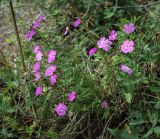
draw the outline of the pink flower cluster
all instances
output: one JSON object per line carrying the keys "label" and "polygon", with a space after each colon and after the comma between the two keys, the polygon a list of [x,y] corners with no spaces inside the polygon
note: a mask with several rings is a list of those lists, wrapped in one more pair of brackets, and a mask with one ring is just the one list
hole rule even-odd
{"label": "pink flower cluster", "polygon": [[[40,68],[40,62],[42,58],[43,54],[42,56],[41,46],[39,45],[35,45],[34,48],[33,52],[36,54],[36,59],[35,57],[36,61],[33,66],[33,70],[35,78],[34,81],[38,81],[41,77]],[[42,92],[43,90],[42,86],[38,86],[36,89],[35,94],[35,96],[39,96]]]}
{"label": "pink flower cluster", "polygon": [[[46,70],[45,72],[45,76],[50,78],[49,80],[52,85],[55,85],[57,81],[58,75],[53,73],[55,72],[56,69],[56,66],[53,64],[51,63],[55,61],[56,57],[56,50],[49,50],[47,54],[47,58],[49,65]],[[35,58],[36,62],[33,65],[33,72],[35,77],[34,81],[37,81],[41,79],[40,66],[40,61],[42,60],[43,52],[42,54],[42,49],[40,45],[37,44],[34,46],[33,53],[35,53],[36,57]],[[34,35],[36,34],[35,29],[38,28],[40,23],[45,20],[44,16],[41,16],[41,14],[33,24],[32,29],[32,30],[28,32],[25,36],[27,40],[31,40]],[[43,90],[42,86],[38,86],[35,91],[35,96],[39,96],[42,92]]]}
{"label": "pink flower cluster", "polygon": [[[55,105],[54,111],[55,111],[57,115],[62,117],[63,116],[66,114],[67,109],[67,105],[63,103],[57,103],[59,104]],[[72,92],[68,94],[68,101],[72,102],[76,99],[77,95],[76,92]]]}
{"label": "pink flower cluster", "polygon": [[35,29],[38,28],[40,23],[45,20],[44,16],[40,15],[37,19],[33,24],[32,29],[25,34],[25,36],[26,40],[31,41],[33,36],[37,35],[36,34],[36,33]]}
{"label": "pink flower cluster", "polygon": [[52,64],[51,63],[55,61],[57,52],[55,51],[57,50],[50,50],[49,52],[48,50],[47,57],[49,65],[46,70],[45,72],[45,76],[48,77],[49,77],[49,82],[50,80],[51,85],[55,85],[57,81],[58,75],[53,72],[55,72],[57,68],[56,65]]}
{"label": "pink flower cluster", "polygon": [[[112,43],[116,40],[118,33],[114,30],[113,29],[110,33],[108,38],[104,37],[100,38],[97,42],[98,48],[100,48],[107,52],[111,49],[111,47]],[[91,56],[94,55],[95,52],[96,54],[97,48],[95,47],[93,48],[91,48],[88,53],[90,57]]]}
{"label": "pink flower cluster", "polygon": [[40,79],[41,78],[40,69],[40,62],[42,58],[43,55],[41,50],[41,46],[39,45],[35,45],[34,48],[33,52],[36,54],[36,59],[35,57],[36,61],[33,66],[33,70],[35,78],[34,80],[36,81]]}
{"label": "pink flower cluster", "polygon": [[[98,48],[100,48],[107,52],[111,49],[111,47],[112,43],[116,40],[118,33],[114,30],[113,29],[110,33],[108,38],[104,37],[100,38],[97,42]],[[122,53],[126,53],[124,54],[131,53],[134,49],[134,42],[131,40],[125,40],[120,47]],[[134,24],[132,23],[128,24],[125,24],[123,28],[123,31],[127,34],[131,34],[135,29]],[[133,72],[130,68],[123,64],[121,67],[121,70],[129,74],[129,75],[133,73]],[[94,54],[94,52],[95,54],[97,50],[95,46],[93,49],[92,47],[89,51],[89,54],[90,56]]]}
{"label": "pink flower cluster", "polygon": [[[50,80],[51,85],[55,85],[57,81],[58,76],[55,72],[57,68],[55,64],[52,63],[56,60],[56,56],[57,52],[56,50],[49,50],[47,54],[47,59],[48,65],[45,71],[45,77],[49,77],[49,82]],[[33,65],[33,69],[34,77],[35,75],[34,81],[37,81],[41,79],[41,75],[40,70],[41,66],[41,62],[43,55],[42,51],[42,47],[40,45],[36,44],[34,47],[33,52],[36,56],[35,57],[35,63]],[[26,37],[27,40],[31,40],[32,38],[32,37],[37,33],[33,30],[39,27],[40,21],[41,23],[44,19],[44,17],[43,16],[39,16],[37,20],[33,23],[32,30],[27,33],[25,37]],[[66,113],[67,109],[67,105],[63,103],[58,103],[55,107],[54,111],[60,116],[64,116]],[[70,92],[67,97],[69,102],[73,102],[76,98],[77,96],[76,92]],[[35,96],[38,97],[43,92],[43,88],[42,85],[38,85],[40,86],[37,86],[35,92]],[[81,23],[80,19],[77,19],[77,21],[75,21],[74,25],[75,29]]]}
{"label": "pink flower cluster", "polygon": [[[121,52],[126,53],[124,54],[131,53],[134,49],[134,42],[131,40],[125,40],[120,47],[121,48]],[[134,33],[135,27],[133,23],[128,23],[130,24],[126,24],[123,26],[123,30],[126,34],[130,35],[128,34],[131,34],[133,31]],[[123,63],[120,67],[121,70],[129,75],[131,75],[133,72],[133,70],[126,65],[124,64]]]}

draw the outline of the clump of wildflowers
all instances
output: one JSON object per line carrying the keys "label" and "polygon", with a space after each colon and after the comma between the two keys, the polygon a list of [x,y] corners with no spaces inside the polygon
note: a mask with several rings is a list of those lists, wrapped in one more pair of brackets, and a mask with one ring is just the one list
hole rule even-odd
{"label": "clump of wildflowers", "polygon": [[57,115],[62,116],[64,116],[65,115],[67,110],[67,106],[63,103],[60,103],[56,105],[54,111],[55,111]]}
{"label": "clump of wildflowers", "polygon": [[71,103],[72,102],[76,99],[77,95],[76,92],[72,92],[68,94],[68,99]]}
{"label": "clump of wildflowers", "polygon": [[122,64],[120,68],[122,71],[130,75],[133,73],[133,70],[126,65],[124,64]]}
{"label": "clump of wildflowers", "polygon": [[125,40],[121,46],[121,51],[124,53],[129,53],[133,51],[134,49],[134,42],[129,40]]}
{"label": "clump of wildflowers", "polygon": [[91,48],[88,53],[91,57],[95,52],[96,54],[97,48],[96,47],[92,48]]}
{"label": "clump of wildflowers", "polygon": [[127,34],[131,34],[135,29],[134,24],[132,23],[128,24],[125,24],[123,27],[123,31]]}
{"label": "clump of wildflowers", "polygon": [[73,25],[76,29],[81,23],[81,19],[79,17],[78,19],[74,21]]}
{"label": "clump of wildflowers", "polygon": [[35,94],[35,96],[39,96],[42,92],[43,90],[42,86],[38,86],[36,89]]}

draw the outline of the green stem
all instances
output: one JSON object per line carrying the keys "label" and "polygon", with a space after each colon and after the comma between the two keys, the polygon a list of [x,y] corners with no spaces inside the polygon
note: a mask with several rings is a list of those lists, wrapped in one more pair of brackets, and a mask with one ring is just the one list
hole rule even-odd
{"label": "green stem", "polygon": [[19,32],[17,26],[15,15],[12,3],[12,1],[10,0],[10,8],[12,16],[12,20],[13,20],[14,27],[16,34],[17,38],[17,42],[20,50],[21,58],[23,69],[25,71],[26,71],[25,67],[24,58],[23,54],[22,47],[19,35]]}

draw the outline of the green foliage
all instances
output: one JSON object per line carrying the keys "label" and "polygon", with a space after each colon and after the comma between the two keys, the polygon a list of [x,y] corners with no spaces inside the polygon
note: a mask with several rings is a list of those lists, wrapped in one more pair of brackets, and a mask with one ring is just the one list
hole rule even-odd
{"label": "green foliage", "polygon": [[[35,0],[30,3],[33,9],[33,13],[37,13],[36,9],[41,9],[46,18],[46,22],[42,24],[33,40],[29,42],[22,40],[27,70],[24,74],[22,70],[19,57],[16,57],[13,63],[15,68],[2,66],[0,70],[0,78],[2,90],[0,93],[0,128],[0,138],[54,138],[52,139],[61,138],[110,138],[121,139],[160,138],[160,115],[159,111],[160,107],[160,70],[159,65],[160,55],[159,50],[160,50],[159,26],[159,22],[160,4],[158,3],[146,6],[140,5],[134,0],[120,0],[116,1],[94,0],[83,0],[79,1],[65,0]],[[42,46],[44,56],[41,65],[41,73],[44,73],[47,67],[46,52],[51,49],[57,50],[57,55],[55,63],[57,67],[58,80],[55,86],[50,85],[48,78],[42,76],[41,80],[35,82],[32,71],[35,58],[32,47],[36,43]],[[98,36],[108,36],[111,29],[118,30],[118,38],[113,45],[113,49],[107,53],[100,49],[94,56],[88,56],[88,50],[97,45]],[[127,39],[135,41],[135,50],[130,54],[122,54],[119,48],[122,42]],[[63,102],[67,104],[67,114],[64,118],[57,117],[54,113],[55,103]],[[70,29],[67,36],[62,35],[67,24],[70,28],[74,21],[79,16],[83,17],[84,22],[76,29]],[[130,35],[126,35],[122,30],[123,25],[131,22],[135,23],[136,31]],[[129,76],[121,71],[119,67],[121,63],[125,63],[134,70],[133,74]],[[69,103],[67,99],[67,94],[72,91],[77,91],[77,98],[73,103]],[[38,97],[34,97],[34,92],[37,85],[43,85],[43,93]],[[6,39],[6,43],[15,43],[15,37],[13,34]],[[109,105],[107,109],[100,108],[103,100],[107,101]],[[17,0],[17,5],[28,4],[28,2],[21,0]],[[22,17],[17,19],[18,24],[26,24]],[[36,15],[30,17],[30,26]],[[2,6],[8,3],[2,0],[0,2]],[[29,25],[23,28],[25,33]],[[9,51],[6,55],[7,59],[10,55]]]}

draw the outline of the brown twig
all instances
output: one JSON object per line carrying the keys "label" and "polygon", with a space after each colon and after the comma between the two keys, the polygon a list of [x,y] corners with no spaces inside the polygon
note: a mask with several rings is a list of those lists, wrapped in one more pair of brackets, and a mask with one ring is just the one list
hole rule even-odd
{"label": "brown twig", "polygon": [[12,1],[10,0],[10,8],[12,16],[14,27],[16,33],[17,41],[20,51],[22,64],[24,72],[26,70],[25,67],[24,58],[23,54],[22,47],[19,35],[19,32],[17,26],[15,15],[12,3]]}

